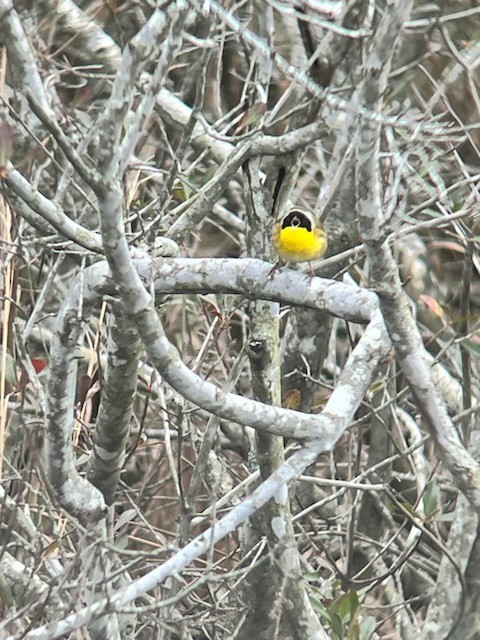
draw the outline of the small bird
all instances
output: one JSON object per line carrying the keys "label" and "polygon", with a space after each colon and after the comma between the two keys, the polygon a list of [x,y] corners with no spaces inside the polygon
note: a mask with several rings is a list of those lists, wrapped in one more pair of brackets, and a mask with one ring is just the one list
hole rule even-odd
{"label": "small bird", "polygon": [[272,242],[280,258],[288,262],[297,263],[311,261],[322,257],[327,249],[327,235],[320,221],[317,220],[312,212],[300,207],[293,207],[279,220],[274,224],[272,232]]}

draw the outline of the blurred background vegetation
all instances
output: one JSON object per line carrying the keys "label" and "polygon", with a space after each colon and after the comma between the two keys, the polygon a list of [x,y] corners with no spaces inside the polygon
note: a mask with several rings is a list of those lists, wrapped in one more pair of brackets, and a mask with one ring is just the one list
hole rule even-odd
{"label": "blurred background vegetation", "polygon": [[[395,59],[383,112],[412,121],[412,128],[385,128],[381,144],[386,238],[390,238],[405,287],[428,350],[450,372],[451,414],[467,439],[474,426],[480,339],[480,193],[480,11],[477,0],[450,2],[417,1]],[[391,358],[358,413],[356,422],[331,454],[325,454],[292,493],[295,532],[315,605],[333,638],[404,638],[425,619],[449,535],[458,493],[437,460],[405,383]],[[320,210],[348,144],[347,114],[314,97],[273,65],[267,83],[256,80],[263,68],[260,55],[220,20],[198,14],[188,20],[182,49],[170,70],[166,90],[189,108],[187,119],[160,97],[130,164],[124,188],[130,215],[124,224],[131,243],[150,250],[158,236],[168,233],[180,206],[215,177],[222,159],[221,144],[238,144],[256,129],[275,136],[315,121],[323,122],[324,134],[318,142],[281,160],[287,168],[288,200]],[[11,529],[6,509],[0,531],[2,547],[36,573],[46,556],[66,561],[76,553],[77,532],[51,501],[41,472],[42,421],[38,394],[24,367],[29,358],[42,384],[48,372],[50,341],[54,320],[74,275],[98,257],[80,251],[59,236],[41,234],[20,216],[7,190],[0,204],[0,258],[2,266],[2,363],[0,421],[3,490],[34,522],[39,535],[26,543]],[[208,523],[201,512],[252,474],[252,435],[233,423],[220,422],[206,477],[192,514],[183,502],[208,416],[166,387],[147,361],[141,361],[126,462],[117,495],[115,545],[133,577],[143,573]],[[152,0],[64,2],[14,2],[60,124],[75,146],[81,145],[108,99],[121,52],[158,5]],[[386,6],[381,1],[289,2],[249,0],[225,6],[239,21],[331,95],[349,100],[362,77],[362,44]],[[59,204],[68,216],[93,230],[99,228],[95,200],[78,176],[74,175],[52,137],[31,116],[4,33],[0,30],[0,109],[14,130],[12,163],[39,191]],[[250,331],[249,303],[238,296],[192,295],[163,298],[158,305],[168,336],[194,371],[223,388]],[[283,404],[309,412],[320,412],[358,335],[359,328],[336,319],[282,308]],[[212,567],[219,580],[182,598],[182,623],[172,612],[170,637],[180,637],[185,620],[194,638],[228,638],[241,605],[228,572],[241,567],[241,539],[234,535],[216,547]],[[183,255],[193,257],[243,257],[251,252],[245,230],[250,186],[239,170],[195,228],[178,239]],[[330,241],[327,258],[342,253],[341,259],[318,266],[318,275],[368,285],[369,276],[356,224],[353,170],[346,170],[324,216]],[[109,331],[106,305],[88,329],[79,358],[75,442],[79,470],[84,470],[89,455],[102,385]],[[371,481],[388,482],[391,494],[380,495],[313,482],[308,479],[352,480],[368,467],[382,463]],[[15,585],[16,611],[32,620],[36,601],[27,585]],[[137,638],[154,638],[162,625],[149,611],[141,615]],[[278,158],[264,157],[256,168],[266,176],[264,188],[272,190],[279,167]],[[407,555],[403,554],[415,518],[430,533],[421,535]],[[252,396],[249,366],[244,364],[234,390]],[[181,578],[184,587],[206,569],[202,560]],[[208,145],[192,133],[197,122],[212,134]],[[74,603],[81,586],[71,584],[62,594]],[[150,70],[146,68],[138,79],[138,101]],[[301,344],[315,339],[315,353],[306,356]],[[394,590],[385,586],[384,575],[393,575]],[[439,125],[437,132],[425,131],[424,123]],[[263,257],[272,258],[267,235]],[[0,607],[10,607],[3,594]]]}

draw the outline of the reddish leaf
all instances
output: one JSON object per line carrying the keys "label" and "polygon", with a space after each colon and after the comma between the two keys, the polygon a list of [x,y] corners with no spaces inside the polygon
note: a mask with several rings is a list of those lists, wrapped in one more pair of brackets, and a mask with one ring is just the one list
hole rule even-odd
{"label": "reddish leaf", "polygon": [[299,408],[302,396],[300,390],[296,389],[290,389],[284,396],[282,402],[282,406],[285,408],[296,410]]}
{"label": "reddish leaf", "polygon": [[419,297],[431,313],[440,318],[446,321],[447,319],[444,311],[436,299],[429,295],[423,294]]}
{"label": "reddish leaf", "polygon": [[46,367],[47,366],[47,362],[45,360],[37,358],[33,358],[32,357],[31,362],[37,374],[41,373]]}

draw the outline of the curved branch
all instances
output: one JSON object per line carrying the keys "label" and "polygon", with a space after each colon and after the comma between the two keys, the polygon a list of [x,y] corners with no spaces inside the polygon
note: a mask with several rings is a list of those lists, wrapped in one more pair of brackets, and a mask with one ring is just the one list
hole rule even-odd
{"label": "curved branch", "polygon": [[41,77],[26,34],[11,0],[0,0],[0,24],[3,30],[3,40],[8,52],[9,61],[14,65],[16,72],[13,76],[17,83],[17,87],[29,91],[35,96],[43,111],[53,117],[54,117]]}
{"label": "curved branch", "polygon": [[[350,423],[365,393],[368,389],[376,369],[376,359],[372,359],[372,353],[386,353],[383,323],[379,313],[375,315],[359,342],[350,355],[337,384],[322,413],[317,416],[317,430],[314,439],[295,453],[277,470],[246,498],[213,526],[194,539],[167,561],[108,598],[83,608],[59,621],[37,628],[24,635],[24,640],[53,640],[83,626],[107,613],[119,611],[145,593],[160,585],[166,578],[179,572],[245,521],[270,499],[284,500],[287,484],[303,473],[306,468],[312,464],[320,453],[332,449]],[[10,636],[4,640],[15,640]]]}
{"label": "curved branch", "polygon": [[236,293],[250,299],[276,300],[287,304],[325,311],[337,317],[357,323],[368,323],[378,307],[378,298],[373,292],[348,284],[323,278],[306,276],[301,272],[286,268],[282,268],[275,272],[274,277],[269,277],[273,264],[257,259],[219,258],[195,259],[171,258],[155,262],[153,266],[150,261],[134,261],[140,276],[146,279],[154,278],[156,293]]}
{"label": "curved branch", "polygon": [[132,407],[137,384],[137,373],[141,343],[135,330],[117,305],[110,323],[107,357],[107,367],[99,411],[96,422],[93,439],[93,449],[87,471],[87,479],[101,491],[108,505],[113,504],[118,482],[125,458],[125,447],[129,429]]}
{"label": "curved branch", "polygon": [[72,287],[67,298],[58,315],[55,330],[52,336],[50,356],[50,370],[48,380],[48,391],[45,442],[46,471],[49,482],[61,507],[86,526],[96,523],[105,515],[106,507],[102,494],[77,472],[71,439],[74,422],[73,410],[77,375],[77,361],[75,352],[86,320],[90,315],[92,305],[99,300],[99,292],[106,279],[104,270],[94,265],[89,270],[91,277],[95,272],[96,289],[92,287],[88,278],[83,282],[80,274],[77,286]]}
{"label": "curved branch", "polygon": [[[480,466],[468,452],[461,441],[433,379],[431,368],[428,363],[420,332],[412,315],[408,299],[402,287],[399,272],[390,248],[381,235],[384,219],[382,209],[382,180],[379,155],[381,126],[373,121],[362,117],[359,128],[359,143],[357,149],[357,196],[359,225],[370,267],[373,287],[378,293],[382,312],[401,367],[417,404],[429,427],[442,460],[451,473],[457,486],[462,490],[475,508],[480,511]],[[376,31],[369,44],[364,81],[358,92],[357,99],[369,109],[379,109],[385,92],[394,49],[403,25],[409,17],[413,0],[388,0]]]}
{"label": "curved branch", "polygon": [[[266,299],[277,299],[287,303],[322,309],[346,318],[365,321],[376,316],[373,295],[351,286],[318,278],[306,278],[302,274],[287,270],[278,274],[270,281],[265,280],[271,265],[260,260],[251,259],[199,260],[165,259],[158,271],[155,286],[157,292],[220,291],[219,281],[224,283],[223,290]],[[318,438],[319,416],[276,407],[251,400],[232,393],[227,393],[199,377],[183,363],[177,350],[166,338],[156,310],[137,311],[138,301],[132,299],[130,309],[134,310],[133,318],[140,317],[144,343],[151,358],[166,382],[191,402],[225,419],[287,437],[303,440]],[[55,424],[63,425],[69,422],[74,390],[70,372],[75,360],[74,348],[81,334],[82,327],[92,307],[99,303],[106,293],[115,294],[115,288],[104,261],[86,269],[71,286],[69,294],[58,316],[57,339],[52,342],[52,357],[57,366],[51,370],[51,384],[55,389],[53,408],[62,399],[62,410],[58,409],[55,415]],[[390,345],[383,325],[377,323],[380,347],[370,354],[373,363],[377,362],[388,352]],[[253,279],[258,283],[259,271],[265,275],[264,288],[252,288]],[[134,297],[148,295],[140,279],[139,289],[133,293]],[[231,270],[237,267],[236,283],[228,289],[228,280],[233,281]],[[149,260],[135,261],[144,273]],[[358,313],[353,316],[355,300],[359,305]],[[81,300],[83,305],[81,318],[77,316]],[[70,384],[70,401],[65,397]],[[176,272],[177,286],[171,273]],[[334,439],[337,435],[331,432],[330,437]],[[210,282],[205,274],[210,274]],[[302,292],[306,297],[301,300]]]}
{"label": "curved branch", "polygon": [[[9,162],[7,166],[7,175],[4,179],[5,184],[32,210],[51,225],[62,237],[67,238],[81,246],[92,251],[102,253],[102,242],[99,234],[91,231],[74,221],[66,215],[61,207],[53,201],[43,195],[37,190],[31,184],[22,174],[15,169],[13,165]],[[32,215],[27,209],[25,217],[30,223],[28,214]],[[21,209],[18,212],[22,215],[26,211]],[[34,226],[41,226],[41,222],[37,225],[33,222]]]}

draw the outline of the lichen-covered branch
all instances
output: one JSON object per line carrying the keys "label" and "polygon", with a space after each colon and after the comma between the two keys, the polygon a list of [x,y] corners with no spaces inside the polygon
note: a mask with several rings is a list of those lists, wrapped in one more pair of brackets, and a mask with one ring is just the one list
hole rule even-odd
{"label": "lichen-covered branch", "polygon": [[17,84],[17,88],[23,91],[30,91],[35,97],[45,113],[54,115],[38,69],[37,63],[18,15],[11,0],[0,0],[0,25],[2,25],[4,43],[7,49],[11,63],[16,71],[15,77]]}
{"label": "lichen-covered branch", "polygon": [[[137,598],[159,585],[169,576],[178,573],[204,553],[214,544],[233,531],[271,498],[283,500],[287,490],[287,485],[315,461],[319,453],[331,450],[350,423],[375,374],[376,362],[370,355],[379,351],[385,353],[385,345],[383,325],[380,315],[376,314],[350,356],[335,388],[322,413],[316,417],[318,422],[315,439],[292,455],[286,462],[246,498],[213,526],[194,539],[168,560],[123,589],[119,590],[107,600],[102,600],[81,609],[65,618],[34,630],[25,634],[24,640],[52,640],[81,627],[106,613],[122,609]],[[325,640],[324,634],[319,632],[310,636],[314,640]],[[15,640],[12,636],[4,640]]]}
{"label": "lichen-covered branch", "polygon": [[[180,3],[172,3],[166,16],[163,11],[157,10],[153,12],[149,20],[135,37],[125,48],[117,69],[110,97],[105,106],[95,125],[98,135],[94,145],[99,159],[99,166],[105,180],[118,172],[121,165],[121,158],[119,154],[122,142],[122,131],[135,94],[136,79],[145,62],[153,59],[159,43],[159,35],[164,29],[167,21],[182,15]],[[176,45],[176,40],[169,43],[167,50],[168,56],[172,56]],[[162,57],[156,67],[164,69],[164,61]],[[154,108],[151,95],[147,107]],[[116,175],[116,180],[121,176]],[[146,117],[144,112],[142,118]]]}
{"label": "lichen-covered branch", "polygon": [[[98,280],[94,278],[98,288],[94,289],[88,279],[83,284],[81,278],[79,286],[72,288],[58,315],[56,325],[51,344],[45,440],[45,464],[48,479],[54,491],[55,496],[62,508],[86,526],[98,523],[106,513],[105,501],[101,493],[89,482],[78,473],[73,452],[72,437],[74,422],[73,410],[77,377],[77,367],[76,350],[83,333],[84,322],[90,317],[92,303],[99,301],[99,283],[106,277],[100,273]],[[97,264],[89,269],[95,272]]]}
{"label": "lichen-covered branch", "polygon": [[[26,210],[26,219],[30,221],[28,216],[33,217],[33,211],[44,221],[38,220],[38,226],[42,227],[45,221],[50,225],[63,237],[73,241],[79,245],[92,251],[101,252],[102,248],[100,235],[91,231],[68,217],[59,205],[42,194],[8,162],[7,173],[4,181],[8,188],[12,190],[18,198],[20,198],[31,211]],[[21,208],[18,213],[24,213]],[[32,224],[36,223],[32,219]]]}
{"label": "lichen-covered branch", "polygon": [[[265,536],[268,544],[264,551],[266,562],[251,571],[245,581],[244,596],[247,606],[247,613],[238,632],[239,640],[250,638],[254,635],[260,640],[272,638],[280,624],[286,635],[308,638],[321,637],[325,634],[308,598],[307,586],[301,579],[300,557],[295,539],[289,495],[285,490],[250,517],[243,534],[245,553],[250,553]],[[259,299],[252,301],[249,306],[250,325],[246,351],[250,361],[251,383],[254,398],[264,403],[280,407],[282,396],[279,333],[280,327],[279,302]],[[260,175],[260,160],[255,160],[244,164],[248,222],[247,245],[251,256],[273,259],[273,249],[267,240],[271,223],[272,196],[265,191]],[[255,435],[255,461],[260,471],[260,478],[266,479],[286,462],[283,437],[258,430]]]}
{"label": "lichen-covered branch", "polygon": [[132,406],[137,385],[137,373],[141,345],[136,332],[127,319],[122,309],[118,306],[111,315],[107,357],[107,366],[105,374],[105,383],[102,390],[101,401],[93,438],[93,448],[87,471],[87,479],[101,491],[108,506],[113,504],[118,482],[125,458],[125,450],[130,424]]}
{"label": "lichen-covered branch", "polygon": [[[359,224],[371,270],[372,286],[379,295],[380,305],[391,339],[396,349],[398,360],[418,405],[429,426],[442,459],[451,473],[457,485],[476,508],[480,510],[480,468],[464,447],[448,415],[447,409],[433,381],[431,370],[426,360],[421,335],[411,313],[408,299],[402,287],[397,267],[389,247],[382,238],[382,200],[379,152],[380,148],[380,125],[371,120],[362,119],[357,150],[357,196]],[[395,46],[403,24],[408,19],[412,3],[395,0],[390,0],[386,5],[385,10],[367,50],[366,72],[364,81],[359,91],[358,100],[368,108],[375,109],[379,106],[387,85],[388,75]]]}
{"label": "lichen-covered branch", "polygon": [[[183,363],[177,350],[166,338],[156,310],[142,327],[151,358],[167,382],[191,402],[227,419],[283,436],[303,440],[315,439],[318,434],[318,416],[290,410],[261,403],[230,393],[226,393],[201,378]],[[346,311],[346,317],[367,320],[375,317],[375,297],[363,290],[340,283],[318,279],[306,278],[301,274],[286,270],[285,274],[278,273],[273,280],[265,284],[265,298],[278,299],[291,304],[301,304],[303,288],[312,293],[305,296],[303,304],[313,308],[322,308],[339,315]],[[52,370],[59,397],[64,397],[69,378],[65,374],[75,362],[60,364],[61,359],[75,360],[74,349],[64,348],[62,342],[75,346],[81,333],[81,324],[88,316],[88,309],[101,301],[103,295],[107,293],[114,294],[115,286],[109,275],[106,263],[96,263],[83,272],[71,286],[69,295],[58,317],[57,327],[62,330],[52,344],[54,358],[62,367],[61,376],[56,375],[57,369]],[[261,267],[267,274],[272,265],[258,260],[186,260],[178,259],[179,269],[175,269],[176,259],[163,259],[160,271],[171,272],[172,267],[177,272],[180,292],[182,288],[183,276],[187,277],[189,291],[229,291],[250,296],[263,295],[262,289],[251,291],[251,278],[259,278],[255,268]],[[239,275],[245,263],[248,273],[238,277],[236,285],[228,288],[229,268],[240,267]],[[175,281],[165,273],[164,280],[156,278],[157,292],[166,292]],[[383,332],[384,343],[380,350],[371,354],[372,361],[378,361],[389,348],[388,336]],[[132,303],[134,310],[138,304],[136,296],[148,295],[140,279],[140,289],[132,292]],[[63,409],[54,423],[61,422],[60,415],[66,420],[68,413],[68,401],[65,397]],[[144,272],[146,260],[135,261]],[[157,332],[154,336],[149,333],[151,322]],[[198,267],[210,274],[211,284]],[[82,316],[78,316],[79,303],[83,301]],[[220,288],[219,283],[226,278],[225,289]],[[331,433],[330,437],[335,438],[337,434]],[[73,396],[70,388],[70,403]],[[249,277],[248,268],[252,270]]]}

